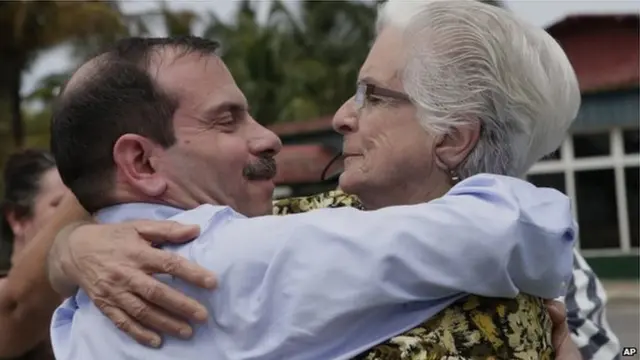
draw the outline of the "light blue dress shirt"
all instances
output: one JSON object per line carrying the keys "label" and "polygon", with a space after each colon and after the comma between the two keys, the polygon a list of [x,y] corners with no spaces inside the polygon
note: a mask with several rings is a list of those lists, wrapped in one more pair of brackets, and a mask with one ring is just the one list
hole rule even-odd
{"label": "light blue dress shirt", "polygon": [[100,222],[113,223],[136,219],[171,219],[179,222],[201,225],[201,235],[191,243],[167,248],[215,272],[219,278],[219,287],[213,291],[201,290],[169,276],[157,276],[164,282],[203,303],[211,314],[205,325],[196,325],[193,338],[189,341],[167,338],[161,350],[142,347],[118,330],[92,303],[83,290],[63,303],[54,313],[51,329],[52,343],[57,360],[191,359],[224,360],[303,360],[347,359],[383,341],[418,325],[468,293],[497,297],[515,297],[520,291],[545,298],[554,298],[564,294],[564,285],[571,277],[573,240],[577,230],[571,214],[569,198],[554,190],[537,188],[519,179],[490,175],[477,175],[461,182],[442,198],[420,205],[391,207],[375,211],[360,211],[352,208],[324,209],[296,215],[247,218],[227,207],[206,205],[187,211],[160,205],[133,203],[106,208],[97,215]]}

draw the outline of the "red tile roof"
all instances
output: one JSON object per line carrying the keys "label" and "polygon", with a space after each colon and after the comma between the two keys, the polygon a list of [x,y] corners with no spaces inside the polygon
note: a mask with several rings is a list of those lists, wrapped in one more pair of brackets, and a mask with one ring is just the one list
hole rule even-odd
{"label": "red tile roof", "polygon": [[335,150],[316,144],[311,144],[307,145],[292,145],[284,146],[281,151],[276,157],[278,167],[278,171],[275,180],[277,185],[288,184],[313,183],[320,181],[323,170],[337,154]]}
{"label": "red tile roof", "polygon": [[[547,28],[548,33],[558,40],[565,49],[579,78],[581,91],[586,93],[602,92],[639,87],[640,83],[640,63],[638,51],[638,33],[640,29],[640,16],[636,14],[587,14],[585,15],[571,15],[555,23]],[[585,46],[585,41],[592,44]]]}
{"label": "red tile roof", "polygon": [[568,32],[573,32],[584,29],[590,30],[595,26],[600,25],[609,26],[613,23],[620,23],[631,26],[637,26],[640,17],[638,14],[630,13],[623,13],[619,14],[575,14],[567,16],[548,26],[546,29],[548,33],[555,37],[561,33]]}
{"label": "red tile roof", "polygon": [[280,136],[294,135],[298,134],[316,132],[330,130],[332,129],[332,115],[304,121],[299,121],[287,123],[279,123],[269,126],[271,130]]}

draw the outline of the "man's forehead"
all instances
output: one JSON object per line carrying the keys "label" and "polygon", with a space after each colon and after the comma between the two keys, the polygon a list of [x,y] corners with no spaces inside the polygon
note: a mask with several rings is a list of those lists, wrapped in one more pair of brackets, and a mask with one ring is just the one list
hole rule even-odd
{"label": "man's forehead", "polygon": [[246,107],[246,100],[243,94],[237,86],[231,74],[224,63],[219,57],[212,55],[194,54],[168,54],[160,58],[151,59],[149,71],[159,85],[178,98],[181,103],[186,103],[191,108],[196,108],[201,111],[208,111],[212,108],[224,104],[233,104]]}

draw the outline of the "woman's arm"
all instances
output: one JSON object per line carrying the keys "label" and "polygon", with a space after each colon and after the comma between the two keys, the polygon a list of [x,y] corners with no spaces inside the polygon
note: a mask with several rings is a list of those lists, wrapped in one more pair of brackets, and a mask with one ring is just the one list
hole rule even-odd
{"label": "woman's arm", "polygon": [[25,249],[4,280],[0,289],[0,358],[19,356],[30,349],[45,338],[48,332],[51,316],[56,307],[61,303],[61,297],[52,288],[49,283],[46,268],[47,256],[54,239],[59,231],[69,223],[90,218],[72,194],[67,194],[63,200],[58,211],[52,218],[38,233]]}

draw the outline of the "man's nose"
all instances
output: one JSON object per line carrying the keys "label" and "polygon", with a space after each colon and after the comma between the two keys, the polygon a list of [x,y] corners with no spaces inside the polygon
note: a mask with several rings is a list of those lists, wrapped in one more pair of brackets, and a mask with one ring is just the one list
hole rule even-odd
{"label": "man's nose", "polygon": [[332,125],[335,131],[343,135],[357,131],[358,120],[357,117],[357,113],[353,99],[353,97],[344,103],[338,110],[334,116],[332,121]]}
{"label": "man's nose", "polygon": [[272,157],[279,153],[282,148],[282,143],[279,137],[272,131],[256,123],[259,128],[257,133],[255,137],[251,140],[250,145],[250,150],[254,155],[259,156]]}

